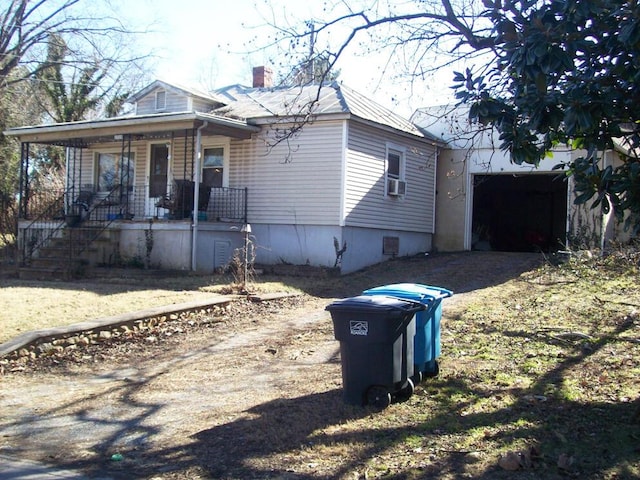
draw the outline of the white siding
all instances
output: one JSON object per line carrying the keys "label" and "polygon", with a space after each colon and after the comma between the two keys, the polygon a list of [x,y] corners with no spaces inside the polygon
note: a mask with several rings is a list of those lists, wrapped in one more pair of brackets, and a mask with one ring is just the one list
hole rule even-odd
{"label": "white siding", "polygon": [[136,105],[136,113],[139,115],[151,114],[165,112],[183,112],[188,110],[188,97],[169,90],[165,90],[166,94],[166,108],[160,110],[156,110],[156,92],[162,89],[154,89],[147,95],[139,100]]}
{"label": "white siding", "polygon": [[[345,214],[345,226],[379,228],[394,230],[433,233],[434,228],[435,177],[436,147],[430,144],[351,122],[349,129],[349,136],[346,175]],[[405,149],[405,168],[406,194],[402,197],[392,197],[385,195],[385,159],[387,142]]]}
{"label": "white siding", "polygon": [[195,98],[193,98],[192,103],[192,111],[201,112],[208,112],[212,110],[213,108],[213,104],[203,99]]}
{"label": "white siding", "polygon": [[342,188],[342,121],[329,121],[306,125],[297,137],[270,148],[269,144],[273,142],[273,131],[269,139],[264,137],[270,133],[267,128],[250,141],[232,141],[231,147],[229,187],[248,187],[248,209],[251,223],[339,225]]}

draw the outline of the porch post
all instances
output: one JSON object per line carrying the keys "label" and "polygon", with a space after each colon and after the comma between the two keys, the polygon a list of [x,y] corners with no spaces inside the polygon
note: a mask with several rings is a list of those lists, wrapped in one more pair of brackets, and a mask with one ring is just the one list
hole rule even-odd
{"label": "porch post", "polygon": [[197,129],[196,142],[196,150],[194,153],[195,162],[194,183],[194,188],[192,216],[192,223],[193,227],[192,232],[192,251],[191,268],[193,272],[197,269],[197,247],[198,225],[199,188],[200,184],[201,170],[200,165],[201,161],[200,154],[201,156],[202,131],[208,124],[207,120]]}
{"label": "porch post", "polygon": [[21,142],[21,158],[19,176],[19,191],[18,214],[18,218],[26,218],[28,206],[28,197],[29,191],[28,182],[29,152],[30,146],[29,142]]}

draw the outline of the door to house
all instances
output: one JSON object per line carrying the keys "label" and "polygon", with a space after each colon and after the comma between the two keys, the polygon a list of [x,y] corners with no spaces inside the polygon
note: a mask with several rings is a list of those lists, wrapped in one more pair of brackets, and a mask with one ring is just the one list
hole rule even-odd
{"label": "door to house", "polygon": [[[165,144],[153,144],[151,147],[149,163],[148,200],[147,198],[148,210],[153,210],[160,199],[168,194],[169,168],[169,146]],[[165,212],[158,212],[158,215],[162,215]]]}

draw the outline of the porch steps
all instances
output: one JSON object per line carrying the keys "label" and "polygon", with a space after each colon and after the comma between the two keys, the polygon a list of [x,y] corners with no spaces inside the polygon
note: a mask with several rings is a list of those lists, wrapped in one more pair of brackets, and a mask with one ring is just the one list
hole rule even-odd
{"label": "porch steps", "polygon": [[[119,229],[110,229],[102,231],[97,238],[91,240],[96,234],[95,227],[81,227],[69,227],[64,229],[61,236],[52,238],[49,245],[40,248],[37,256],[33,257],[30,264],[19,269],[19,278],[26,280],[68,280],[81,277],[87,267],[113,264],[117,259],[119,248]],[[86,241],[91,242],[79,255],[73,255],[72,247]]]}

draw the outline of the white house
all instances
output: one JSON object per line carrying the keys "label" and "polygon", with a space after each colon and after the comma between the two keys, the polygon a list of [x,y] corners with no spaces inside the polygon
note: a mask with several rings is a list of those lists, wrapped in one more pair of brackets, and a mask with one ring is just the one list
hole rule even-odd
{"label": "white house", "polygon": [[[110,265],[138,258],[157,268],[209,271],[228,264],[235,250],[241,249],[249,238],[255,247],[256,262],[266,264],[287,263],[340,268],[343,274],[394,257],[431,251],[435,229],[435,193],[437,158],[443,141],[349,88],[337,83],[284,88],[272,87],[269,68],[255,68],[253,87],[230,86],[209,94],[157,80],[132,97],[134,114],[116,118],[14,128],[4,133],[22,141],[22,176],[19,233],[23,263],[35,269],[39,259],[50,256],[51,244],[71,240],[73,255],[87,255],[87,261]],[[67,149],[67,186],[47,206],[35,205],[28,183],[34,145],[60,145]],[[108,244],[95,249],[98,238],[110,237]]]}

